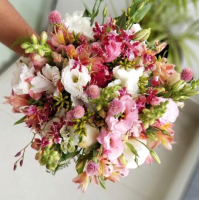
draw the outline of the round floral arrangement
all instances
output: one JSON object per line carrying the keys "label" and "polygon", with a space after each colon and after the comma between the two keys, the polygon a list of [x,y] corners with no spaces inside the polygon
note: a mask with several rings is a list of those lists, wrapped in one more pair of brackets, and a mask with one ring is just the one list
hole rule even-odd
{"label": "round floral arrangement", "polygon": [[[166,58],[159,54],[167,45],[157,41],[153,44],[149,44],[147,40],[150,34],[150,29],[142,29],[138,23],[144,16],[152,4],[145,2],[141,7],[139,1],[135,1],[129,9],[116,19],[109,17],[105,24],[104,20],[107,15],[107,7],[103,11],[103,22],[100,24],[94,20],[98,13],[101,1],[96,1],[92,13],[87,7],[84,13],[77,11],[71,15],[66,14],[64,21],[58,11],[51,12],[49,16],[50,27],[48,33],[42,32],[39,39],[33,34],[27,41],[22,43],[21,46],[29,56],[28,58],[22,57],[16,62],[17,69],[12,82],[12,94],[7,99],[7,103],[12,104],[14,113],[23,113],[24,117],[15,123],[18,124],[24,122],[33,133],[33,138],[30,143],[31,147],[37,151],[35,159],[50,172],[54,173],[68,165],[69,160],[73,159],[76,163],[76,168],[78,175],[73,181],[80,184],[82,191],[86,190],[89,182],[96,184],[100,183],[104,188],[104,181],[109,180],[115,182],[128,175],[130,169],[134,169],[143,164],[148,164],[154,161],[160,163],[160,159],[154,149],[162,144],[169,150],[174,142],[173,124],[179,114],[179,107],[183,107],[185,100],[199,92],[195,90],[199,84],[199,80],[193,80],[193,74],[190,68],[184,69],[181,74],[175,71],[175,65],[168,63]],[[20,158],[14,163],[14,171],[19,163],[22,167],[27,146],[15,155]]]}

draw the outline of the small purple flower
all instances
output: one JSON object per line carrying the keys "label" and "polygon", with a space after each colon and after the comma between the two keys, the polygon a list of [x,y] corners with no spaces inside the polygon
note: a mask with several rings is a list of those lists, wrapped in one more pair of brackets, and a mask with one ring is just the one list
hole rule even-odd
{"label": "small purple flower", "polygon": [[58,11],[54,10],[55,11],[52,11],[49,15],[48,19],[49,23],[54,24],[60,23],[61,21],[61,15]]}
{"label": "small purple flower", "polygon": [[85,113],[85,111],[83,107],[79,105],[78,105],[74,107],[73,111],[73,115],[75,119],[79,119],[83,117]]}
{"label": "small purple flower", "polygon": [[182,70],[181,75],[181,79],[187,82],[191,81],[193,78],[193,72],[191,68],[186,68]]}
{"label": "small purple flower", "polygon": [[93,176],[98,174],[99,166],[99,165],[91,161],[89,162],[88,163],[86,167],[86,173],[89,175]]}
{"label": "small purple flower", "polygon": [[98,96],[100,95],[100,88],[96,85],[91,85],[86,89],[86,93],[91,99],[95,99],[99,97]]}
{"label": "small purple flower", "polygon": [[122,112],[123,108],[122,102],[120,100],[116,99],[115,99],[110,103],[109,108],[109,113],[112,115],[117,115]]}

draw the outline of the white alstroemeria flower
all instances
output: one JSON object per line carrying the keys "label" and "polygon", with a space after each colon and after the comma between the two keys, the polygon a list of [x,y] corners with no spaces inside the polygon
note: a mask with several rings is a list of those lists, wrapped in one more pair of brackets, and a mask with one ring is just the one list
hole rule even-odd
{"label": "white alstroemeria flower", "polygon": [[75,62],[75,60],[71,59],[70,59],[68,64],[69,65],[65,67],[62,72],[62,76],[61,81],[66,91],[70,93],[73,97],[77,97],[77,96],[81,97],[83,93],[83,87],[87,85],[87,84],[91,79],[88,69],[84,66],[82,64],[81,68],[81,72],[79,64],[73,69]]}
{"label": "white alstroemeria flower", "polygon": [[[138,141],[134,139],[129,139],[127,142],[131,144],[132,146],[133,144],[133,146],[137,152],[139,156],[138,158],[137,156],[138,162],[138,166],[137,163],[135,161],[135,156],[133,152],[132,154],[132,151],[126,146],[128,145],[125,145],[124,152],[123,151],[124,158],[127,162],[127,166],[125,167],[132,169],[136,168],[144,163],[146,159],[150,153],[148,149],[141,143]],[[139,139],[139,140],[145,144],[147,144],[147,140]]]}
{"label": "white alstroemeria flower", "polygon": [[93,39],[93,35],[92,28],[90,24],[90,18],[88,17],[83,17],[83,12],[79,11],[77,11],[70,15],[67,13],[65,17],[65,20],[63,20],[65,24],[68,29],[69,32],[73,32],[73,31],[77,34],[83,34],[90,39]]}
{"label": "white alstroemeria flower", "polygon": [[139,78],[143,75],[144,67],[141,67],[137,69],[130,69],[128,68],[127,70],[118,66],[113,69],[113,74],[115,78],[120,79],[122,88],[123,87],[126,87],[128,93],[130,93],[132,95],[136,95],[138,90],[138,84]]}
{"label": "white alstroemeria flower", "polygon": [[85,126],[86,130],[87,136],[83,135],[81,143],[78,144],[79,147],[84,148],[88,148],[93,145],[97,142],[97,138],[99,134],[99,130],[96,128],[86,124]]}
{"label": "white alstroemeria flower", "polygon": [[29,94],[30,86],[31,88],[30,79],[32,78],[36,75],[34,75],[35,70],[33,66],[28,67],[25,63],[19,63],[18,61],[17,66],[17,70],[14,74],[14,76],[12,80],[12,86],[13,90],[17,95],[28,94]]}
{"label": "white alstroemeria flower", "polygon": [[53,66],[53,67],[48,64],[46,64],[46,66],[42,68],[42,73],[40,72],[38,72],[37,76],[32,79],[31,82],[32,86],[31,90],[35,93],[41,93],[39,92],[50,91],[52,93],[54,93],[55,92],[57,87],[57,83],[60,79],[61,78],[59,70],[56,66]]}

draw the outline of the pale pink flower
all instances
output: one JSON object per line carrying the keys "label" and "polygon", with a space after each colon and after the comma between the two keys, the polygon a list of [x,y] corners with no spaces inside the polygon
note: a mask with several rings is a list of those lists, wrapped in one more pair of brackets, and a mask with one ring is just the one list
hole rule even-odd
{"label": "pale pink flower", "polygon": [[83,117],[85,113],[85,111],[83,107],[79,105],[78,105],[74,107],[73,111],[73,115],[75,119],[79,119]]}
{"label": "pale pink flower", "polygon": [[187,82],[191,81],[193,78],[193,72],[191,68],[186,68],[182,70],[181,75],[181,79]]}
{"label": "pale pink flower", "polygon": [[108,112],[112,115],[117,115],[123,111],[123,106],[121,101],[117,99],[115,99],[110,103]]}
{"label": "pale pink flower", "polygon": [[108,114],[105,120],[108,126],[109,130],[114,131],[112,132],[117,132],[121,134],[124,134],[133,127],[133,123],[138,121],[138,110],[137,110],[135,101],[128,95],[124,95],[126,96],[122,96],[120,100],[122,103],[123,109],[121,113],[122,113],[122,117],[120,118],[116,118],[113,114],[109,113]]}
{"label": "pale pink flower", "polygon": [[164,124],[169,122],[174,123],[176,120],[179,114],[179,110],[177,104],[171,99],[164,98],[160,97],[156,97],[158,98],[158,101],[154,101],[153,104],[154,105],[158,105],[162,102],[169,101],[169,103],[167,105],[167,109],[163,116],[158,120],[163,123],[164,123]]}
{"label": "pale pink flower", "polygon": [[98,174],[99,166],[98,164],[91,161],[89,162],[88,163],[86,167],[86,173],[89,175],[93,176]]}
{"label": "pale pink flower", "polygon": [[20,108],[26,106],[30,105],[28,103],[28,95],[18,95],[14,94],[9,97],[5,97],[7,100],[5,103],[9,104],[13,106],[13,110],[11,110],[15,113],[16,113],[20,112]]}
{"label": "pale pink flower", "polygon": [[53,10],[55,11],[52,11],[49,15],[48,19],[49,23],[54,24],[60,23],[61,21],[61,15],[59,11]]}
{"label": "pale pink flower", "polygon": [[101,132],[97,138],[98,142],[103,145],[103,154],[107,156],[109,158],[107,159],[113,160],[117,159],[122,153],[124,148],[124,146],[120,136],[119,135],[112,132],[109,132],[105,129],[107,128],[102,128]]}
{"label": "pale pink flower", "polygon": [[88,186],[89,181],[89,177],[86,172],[84,172],[80,174],[75,178],[73,180],[74,183],[79,183],[80,184],[78,188],[81,188],[82,192],[85,192]]}
{"label": "pale pink flower", "polygon": [[100,94],[100,88],[96,85],[90,85],[86,90],[85,92],[88,96],[89,97],[92,99],[94,99],[98,98],[98,97]]}

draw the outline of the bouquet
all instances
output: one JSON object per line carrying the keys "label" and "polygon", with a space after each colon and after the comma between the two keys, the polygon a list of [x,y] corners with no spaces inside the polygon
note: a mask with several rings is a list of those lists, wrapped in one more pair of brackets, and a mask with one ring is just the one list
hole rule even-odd
{"label": "bouquet", "polygon": [[154,161],[160,164],[160,160],[154,149],[161,144],[171,151],[174,138],[173,124],[179,114],[179,108],[183,107],[185,100],[199,93],[196,89],[199,84],[199,80],[194,80],[191,68],[184,68],[180,74],[175,69],[175,65],[167,62],[167,58],[160,52],[166,47],[166,43],[161,43],[157,41],[153,44],[146,42],[150,34],[150,29],[142,29],[138,24],[153,4],[147,1],[141,4],[139,0],[134,2],[128,10],[123,12],[121,16],[115,19],[110,17],[105,21],[107,14],[107,7],[103,11],[103,23],[94,22],[99,11],[101,0],[95,3],[91,12],[87,6],[85,12],[75,12],[71,15],[66,14],[64,21],[58,11],[52,11],[49,16],[49,25],[48,32],[42,32],[39,38],[33,35],[22,42],[21,47],[27,53],[28,57],[21,57],[16,63],[17,70],[12,81],[12,92],[10,97],[6,97],[8,103],[12,105],[14,113],[21,113],[25,116],[14,124],[24,123],[34,133],[30,144],[16,154],[17,160],[14,165],[14,169],[23,164],[26,148],[30,145],[36,152],[35,159],[50,172],[54,174],[67,165],[72,158],[76,164],[77,177],[72,181],[79,184],[82,191],[86,190],[89,183],[98,184],[105,188],[105,180],[115,182],[128,175],[130,169],[134,169],[143,164],[148,164]]}

